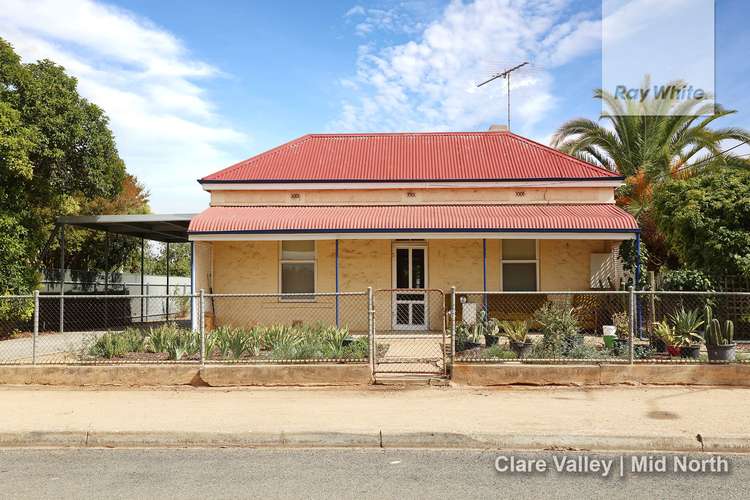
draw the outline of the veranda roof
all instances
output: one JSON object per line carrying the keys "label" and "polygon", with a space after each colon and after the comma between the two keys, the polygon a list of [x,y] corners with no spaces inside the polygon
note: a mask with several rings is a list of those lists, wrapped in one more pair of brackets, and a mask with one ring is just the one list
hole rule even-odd
{"label": "veranda roof", "polygon": [[535,234],[550,238],[589,237],[629,239],[638,231],[638,225],[632,216],[613,204],[537,204],[507,205],[389,205],[367,206],[266,206],[244,207],[211,207],[191,219],[188,233],[191,240],[231,239],[329,239],[351,237],[423,237],[427,234],[445,237],[506,237],[510,234]]}

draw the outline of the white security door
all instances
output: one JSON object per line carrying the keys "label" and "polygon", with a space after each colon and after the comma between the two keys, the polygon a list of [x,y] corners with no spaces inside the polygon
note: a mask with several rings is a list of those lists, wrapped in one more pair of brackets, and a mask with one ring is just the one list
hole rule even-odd
{"label": "white security door", "polygon": [[394,247],[393,261],[394,273],[393,310],[393,330],[426,330],[428,313],[425,293],[420,291],[426,289],[426,247],[422,245],[415,245],[399,244]]}

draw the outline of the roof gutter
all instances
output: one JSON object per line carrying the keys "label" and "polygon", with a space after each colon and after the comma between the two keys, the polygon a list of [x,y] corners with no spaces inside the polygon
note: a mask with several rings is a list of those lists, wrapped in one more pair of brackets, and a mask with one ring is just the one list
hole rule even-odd
{"label": "roof gutter", "polygon": [[294,230],[241,230],[219,231],[189,231],[189,241],[212,241],[293,240],[375,239],[475,239],[479,238],[490,239],[578,239],[621,240],[634,239],[641,230],[632,228],[608,229],[593,228],[585,229],[517,229],[509,228],[487,229],[459,228],[455,229],[316,229]]}
{"label": "roof gutter", "polygon": [[234,181],[218,181],[198,180],[205,191],[220,190],[351,190],[376,189],[434,189],[457,188],[474,188],[565,187],[620,187],[624,182],[624,177],[564,178],[494,179],[406,180],[390,181],[360,180],[312,180],[308,181],[288,180]]}

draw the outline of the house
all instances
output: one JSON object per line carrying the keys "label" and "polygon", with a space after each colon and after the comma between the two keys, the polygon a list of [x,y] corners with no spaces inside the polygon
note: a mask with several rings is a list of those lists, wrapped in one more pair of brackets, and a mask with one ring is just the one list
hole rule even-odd
{"label": "house", "polygon": [[[388,293],[388,306],[378,313],[377,323],[393,330],[436,330],[443,319],[443,303],[431,307],[428,289],[448,293],[453,286],[462,291],[536,291],[591,290],[593,274],[623,240],[638,238],[638,227],[633,217],[615,205],[614,190],[624,182],[622,177],[505,130],[483,132],[335,134],[311,134],[299,138],[200,179],[203,189],[210,193],[210,207],[191,220],[188,235],[195,244],[195,287],[217,294],[260,293],[285,295],[266,298],[257,312],[266,321],[288,322],[332,318],[339,324],[340,304],[311,294],[330,292],[363,292],[368,286],[377,290],[410,289],[416,293]],[[216,323],[257,321],[235,307],[213,310]],[[366,314],[349,322],[350,329],[365,329]]]}

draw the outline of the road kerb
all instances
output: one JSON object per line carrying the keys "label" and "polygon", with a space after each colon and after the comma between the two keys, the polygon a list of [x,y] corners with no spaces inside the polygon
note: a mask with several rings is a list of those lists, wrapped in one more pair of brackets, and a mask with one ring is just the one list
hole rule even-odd
{"label": "road kerb", "polygon": [[34,432],[0,433],[0,447],[82,447],[129,448],[209,447],[236,447],[291,448],[312,447],[335,448],[444,448],[467,449],[587,451],[608,452],[624,451],[641,452],[669,451],[678,452],[717,452],[750,453],[750,436],[733,438],[713,438],[705,435],[700,443],[697,438],[688,436],[551,435],[488,434],[470,434],[437,432],[399,433],[377,431],[364,433],[309,432],[297,433],[275,432],[157,432],[63,431],[59,432]]}

